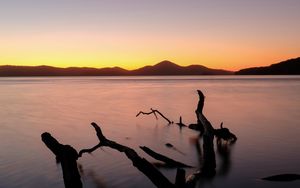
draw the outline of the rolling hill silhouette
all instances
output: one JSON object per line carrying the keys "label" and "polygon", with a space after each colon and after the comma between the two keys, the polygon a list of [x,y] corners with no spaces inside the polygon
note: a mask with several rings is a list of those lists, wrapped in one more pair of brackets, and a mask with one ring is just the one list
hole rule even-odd
{"label": "rolling hill silhouette", "polygon": [[226,75],[233,74],[233,72],[217,69],[211,69],[200,65],[180,66],[176,64],[169,61],[163,61],[153,66],[147,66],[134,70],[130,71],[119,67],[107,68],[96,68],[78,67],[60,68],[48,66],[12,66],[10,65],[0,66],[0,76],[125,76],[140,75],[138,76],[147,75]]}
{"label": "rolling hill silhouette", "polygon": [[133,75],[225,75],[232,74],[232,72],[224,70],[215,69],[211,69],[201,65],[180,66],[169,61],[165,60],[153,66],[147,66],[131,71],[132,76]]}
{"label": "rolling hill silhouette", "polygon": [[139,76],[162,75],[230,75],[234,74],[239,75],[300,75],[300,57],[297,58],[291,59],[275,64],[269,66],[261,67],[257,67],[242,69],[236,72],[229,71],[220,69],[213,69],[200,65],[180,66],[172,62],[166,60],[152,66],[147,66],[134,70],[127,70],[119,67],[105,68],[74,67],[65,68],[61,68],[48,66],[16,66],[8,65],[0,66],[0,76],[4,77],[15,76]]}
{"label": "rolling hill silhouette", "polygon": [[261,67],[257,67],[242,69],[236,72],[235,73],[235,74],[240,75],[299,75],[300,73],[300,57],[292,59],[291,59],[275,64],[273,64],[269,66]]}

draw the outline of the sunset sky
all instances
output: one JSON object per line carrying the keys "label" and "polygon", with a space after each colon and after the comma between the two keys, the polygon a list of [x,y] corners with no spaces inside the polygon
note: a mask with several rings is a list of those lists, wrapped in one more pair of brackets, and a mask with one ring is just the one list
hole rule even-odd
{"label": "sunset sky", "polygon": [[300,56],[300,0],[7,0],[0,2],[0,65],[46,65],[62,67],[76,66],[81,67],[109,67],[118,66],[128,69],[132,69],[147,65],[152,65],[164,60],[169,60],[181,65],[200,64],[212,68],[219,68],[233,70],[254,66],[264,66],[284,60]]}

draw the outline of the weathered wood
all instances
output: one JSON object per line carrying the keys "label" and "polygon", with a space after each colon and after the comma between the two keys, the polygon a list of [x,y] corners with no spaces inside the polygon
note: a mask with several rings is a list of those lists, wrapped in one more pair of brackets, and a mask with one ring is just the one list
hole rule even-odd
{"label": "weathered wood", "polygon": [[158,119],[156,113],[157,113],[166,120],[169,124],[173,124],[173,121],[170,120],[166,117],[159,111],[151,108],[150,110],[152,110],[150,112],[146,112],[140,111],[136,116],[137,118],[140,114],[147,115],[154,114],[156,118],[157,119]]}
{"label": "weathered wood", "polygon": [[110,140],[105,137],[102,132],[100,127],[95,123],[91,123],[94,128],[97,134],[98,140],[99,138],[100,143],[90,149],[84,149],[79,152],[80,157],[83,153],[89,152],[87,153],[90,153],[100,147],[106,146],[116,150],[120,152],[124,152],[128,159],[130,159],[135,167],[139,170],[150,179],[153,183],[155,185],[159,188],[173,188],[177,187],[173,184],[158,170],[149,162],[145,159],[141,157],[131,148]]}
{"label": "weathered wood", "polygon": [[82,183],[80,177],[80,176],[77,165],[78,154],[76,150],[72,147],[68,145],[63,145],[61,144],[53,137],[48,133],[46,132],[41,135],[42,139],[42,140],[49,149],[55,154],[56,158],[60,161],[63,173],[63,177],[65,186],[67,188],[82,188]]}
{"label": "weathered wood", "polygon": [[156,152],[145,146],[140,146],[141,149],[146,153],[155,159],[163,162],[167,165],[166,166],[172,167],[176,168],[174,167],[185,168],[190,168],[193,166],[187,165],[185,164],[174,160],[170,158]]}

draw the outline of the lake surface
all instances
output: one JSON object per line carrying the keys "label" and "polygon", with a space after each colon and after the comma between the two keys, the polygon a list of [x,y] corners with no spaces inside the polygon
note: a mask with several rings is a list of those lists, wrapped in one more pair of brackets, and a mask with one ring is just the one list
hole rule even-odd
{"label": "lake surface", "polygon": [[[94,129],[89,125],[93,121],[100,125],[106,137],[133,148],[142,156],[152,162],[156,161],[140,150],[138,146],[147,146],[156,151],[195,167],[187,170],[187,175],[198,169],[201,162],[194,143],[199,133],[187,128],[180,130],[176,124],[170,125],[162,118],[156,120],[154,116],[135,116],[140,110],[147,111],[151,108],[157,109],[174,122],[179,122],[179,116],[183,117],[183,122],[187,124],[196,122],[195,110],[198,102],[197,89],[201,89],[207,97],[203,111],[214,127],[218,128],[221,122],[239,137],[237,142],[229,147],[225,155],[216,150],[217,175],[209,181],[200,181],[198,187],[300,187],[300,181],[288,182],[269,182],[260,180],[261,177],[284,173],[300,173],[300,76],[189,76],[183,77],[170,76],[166,77],[37,77],[15,78],[0,78],[0,188],[32,188],[36,187],[51,188],[64,188],[61,167],[55,163],[55,157],[41,140],[40,135],[44,132],[49,132],[62,143],[71,145],[78,151],[84,148],[90,148],[98,143]],[[84,188],[90,188],[155,187],[152,183],[132,165],[125,155],[109,148],[97,149],[92,155],[86,154],[78,160],[82,170],[81,174]],[[162,173],[174,183],[176,169],[160,169]],[[170,143],[176,147],[178,151],[166,147],[165,143]]]}

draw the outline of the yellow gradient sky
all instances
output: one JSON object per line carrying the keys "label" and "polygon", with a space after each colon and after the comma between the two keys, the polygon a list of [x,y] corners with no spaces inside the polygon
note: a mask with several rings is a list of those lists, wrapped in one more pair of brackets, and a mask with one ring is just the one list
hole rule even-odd
{"label": "yellow gradient sky", "polygon": [[85,1],[81,0],[25,1],[12,0],[10,1],[0,2],[0,65],[47,65],[61,67],[109,67],[118,66],[128,69],[133,69],[148,65],[152,65],[164,60],[169,60],[181,65],[200,64],[212,68],[217,68],[233,70],[254,66],[264,66],[284,60],[300,56],[300,10],[300,1],[294,0],[281,1],[277,0],[254,0],[250,2],[241,0],[212,1],[200,0],[182,1],[176,0],[154,1],[139,0]]}

